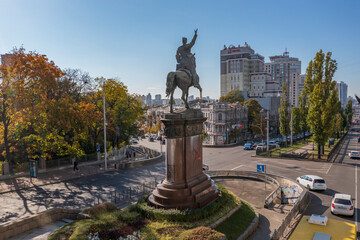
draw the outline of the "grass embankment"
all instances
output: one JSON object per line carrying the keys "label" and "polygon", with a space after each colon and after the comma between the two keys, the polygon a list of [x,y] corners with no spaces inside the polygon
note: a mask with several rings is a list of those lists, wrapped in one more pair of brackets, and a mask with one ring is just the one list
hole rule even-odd
{"label": "grass embankment", "polygon": [[142,200],[124,210],[120,210],[110,204],[103,204],[85,211],[91,216],[91,219],[79,220],[63,227],[58,230],[49,238],[50,240],[71,239],[87,240],[90,233],[94,234],[98,233],[100,239],[116,239],[121,236],[124,237],[131,234],[136,231],[140,233],[142,239],[148,240],[157,239],[164,239],[169,240],[174,239],[195,239],[200,234],[204,234],[208,237],[203,239],[225,239],[223,234],[225,234],[227,239],[234,239],[242,234],[254,217],[254,213],[251,207],[243,201],[240,209],[230,218],[224,223],[219,226],[216,231],[200,226],[205,226],[209,225],[225,215],[241,202],[234,194],[219,186],[221,196],[215,201],[202,209],[188,210],[168,210],[151,208]]}
{"label": "grass embankment", "polygon": [[[312,145],[314,143],[312,142],[307,140],[305,141],[301,140],[291,145],[290,146],[290,142],[287,147],[282,147],[279,149],[271,149],[269,155],[272,157],[281,157],[281,154],[286,153],[291,153],[296,152],[296,150],[303,148],[308,145]],[[328,156],[331,151],[334,147],[340,140],[343,135],[342,133],[339,138],[335,138],[334,143],[330,147],[327,145],[324,146],[324,153],[325,154],[321,155],[321,159],[327,159]],[[314,150],[311,149],[313,148],[307,149],[308,153],[306,156],[307,159],[318,159],[317,147],[315,143],[314,148]],[[267,152],[263,152],[258,155],[268,156]]]}
{"label": "grass embankment", "polygon": [[251,206],[247,203],[243,201],[241,203],[241,208],[237,211],[229,218],[224,222],[214,229],[217,231],[222,233],[226,235],[226,239],[230,240],[235,239],[236,239],[245,231],[252,221],[254,219],[255,215],[254,211]]}

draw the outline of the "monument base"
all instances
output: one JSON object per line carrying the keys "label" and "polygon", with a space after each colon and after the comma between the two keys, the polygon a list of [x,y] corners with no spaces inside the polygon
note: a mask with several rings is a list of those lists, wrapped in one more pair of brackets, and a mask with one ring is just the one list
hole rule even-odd
{"label": "monument base", "polygon": [[182,112],[176,113],[166,114],[162,121],[165,125],[165,134],[167,138],[166,171],[166,179],[156,187],[149,199],[149,204],[158,207],[169,209],[173,208],[180,209],[188,209],[201,208],[218,197],[218,192],[216,187],[210,177],[203,172],[202,167],[202,125],[205,120],[200,109],[189,109]]}

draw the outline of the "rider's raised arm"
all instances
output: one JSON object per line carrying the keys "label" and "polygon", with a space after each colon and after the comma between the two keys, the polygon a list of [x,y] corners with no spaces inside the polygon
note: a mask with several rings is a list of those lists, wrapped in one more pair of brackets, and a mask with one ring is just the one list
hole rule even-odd
{"label": "rider's raised arm", "polygon": [[191,49],[192,47],[195,43],[197,36],[197,30],[195,30],[195,33],[191,41],[188,45]]}

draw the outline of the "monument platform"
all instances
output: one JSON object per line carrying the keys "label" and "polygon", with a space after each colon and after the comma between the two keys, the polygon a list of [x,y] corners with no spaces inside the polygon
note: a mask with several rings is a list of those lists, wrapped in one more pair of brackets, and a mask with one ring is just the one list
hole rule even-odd
{"label": "monument platform", "polygon": [[166,178],[158,185],[149,198],[149,203],[154,206],[164,208],[188,209],[199,208],[204,206],[218,197],[218,192],[214,183],[209,176],[204,173],[202,167],[203,163],[202,158],[202,136],[203,122],[207,119],[203,115],[200,109],[188,109],[181,112],[166,114],[164,119],[160,120],[165,124],[165,134],[167,138],[166,171]]}

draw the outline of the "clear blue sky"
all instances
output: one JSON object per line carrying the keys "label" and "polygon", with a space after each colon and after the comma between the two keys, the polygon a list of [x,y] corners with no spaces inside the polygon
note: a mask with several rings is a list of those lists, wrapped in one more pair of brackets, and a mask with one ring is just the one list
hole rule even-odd
{"label": "clear blue sky", "polygon": [[[338,69],[334,80],[347,82],[349,88],[348,95],[360,94],[360,0],[335,1],[307,0],[300,1],[278,0],[229,1],[207,0],[200,1],[142,0],[23,0],[0,0],[0,53],[6,53],[15,47],[23,46],[27,50],[35,50],[40,53],[45,54],[61,68],[78,68],[89,73],[93,77],[103,76],[107,78],[117,77],[127,85],[130,93],[151,94],[161,93],[164,98],[166,76],[168,72],[175,70],[175,54],[183,36],[191,39],[194,29],[198,28],[198,40],[192,50],[196,53],[197,69],[203,90],[203,95],[218,98],[220,93],[220,51],[224,45],[243,45],[245,41],[257,52],[265,57],[267,63],[269,56],[282,54],[285,48],[290,52],[290,56],[297,57],[302,61],[302,72],[304,73],[309,62],[319,49],[332,52],[338,63]],[[194,89],[189,93],[199,96],[198,91]]]}

